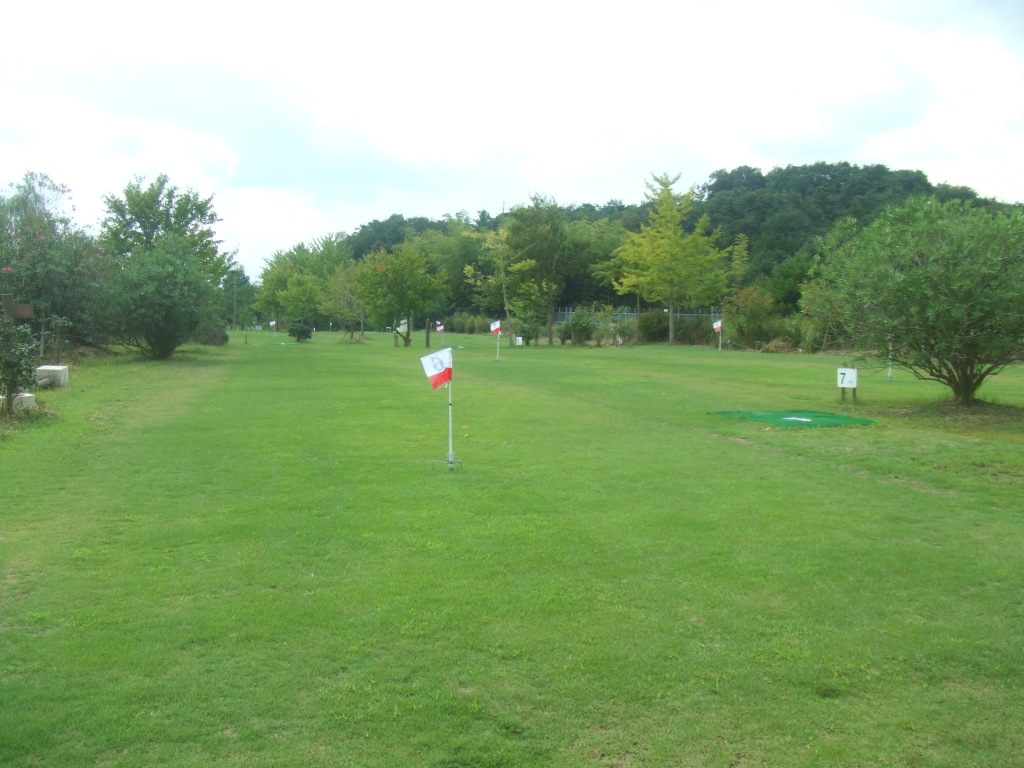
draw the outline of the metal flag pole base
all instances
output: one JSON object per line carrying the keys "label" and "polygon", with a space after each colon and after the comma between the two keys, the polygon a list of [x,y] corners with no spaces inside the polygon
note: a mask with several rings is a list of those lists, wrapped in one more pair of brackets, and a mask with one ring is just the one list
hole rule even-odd
{"label": "metal flag pole base", "polygon": [[462,461],[455,459],[453,454],[449,454],[448,460],[437,460],[433,462],[433,465],[443,464],[448,466],[449,471],[453,472],[457,465],[460,470],[462,467]]}

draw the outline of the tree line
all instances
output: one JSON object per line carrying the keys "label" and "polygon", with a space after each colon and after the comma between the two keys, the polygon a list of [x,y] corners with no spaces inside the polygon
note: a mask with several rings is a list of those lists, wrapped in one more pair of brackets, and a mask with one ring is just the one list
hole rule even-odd
{"label": "tree line", "polygon": [[[802,292],[822,238],[840,221],[848,218],[866,226],[886,208],[922,194],[944,201],[962,200],[977,208],[999,212],[1014,208],[979,196],[971,188],[931,184],[922,172],[836,162],[773,169],[768,174],[747,166],[714,172],[706,183],[677,191],[678,178],[655,174],[642,203],[563,204],[541,195],[496,216],[480,210],[474,219],[464,212],[438,220],[394,216],[362,225],[353,232],[331,235],[273,254],[262,273],[252,316],[351,329],[368,322],[374,327],[413,327],[409,314],[422,321],[478,314],[516,318],[526,336],[554,337],[554,308],[626,307],[639,312],[676,306],[730,311],[733,343],[758,347],[776,341],[797,348],[813,348],[824,339],[815,325],[804,322],[799,311]],[[724,270],[700,268],[675,278],[686,291],[664,293],[651,273],[642,277],[625,256],[643,232],[660,226],[716,251],[728,251],[737,262]],[[667,207],[673,194],[680,205],[671,223],[659,222],[658,206]],[[404,309],[384,305],[385,279],[397,280],[390,293]],[[421,275],[423,295],[417,298],[408,281],[413,273]],[[676,340],[673,327],[660,328],[666,340]],[[700,334],[683,333],[682,340],[695,340]]]}
{"label": "tree line", "polygon": [[819,163],[762,171],[747,166],[717,171],[704,183],[679,190],[679,176],[652,175],[641,203],[562,204],[542,194],[499,214],[458,212],[438,220],[398,215],[361,225],[352,233],[330,233],[271,254],[254,282],[216,239],[213,200],[173,186],[167,176],[130,182],[121,194],[105,196],[106,214],[95,237],[79,226],[65,213],[69,190],[41,174],[28,174],[0,198],[0,291],[36,307],[36,323],[60,327],[78,344],[119,344],[154,358],[168,358],[184,341],[224,342],[226,327],[276,326],[341,330],[394,329],[396,343],[410,344],[414,329],[430,329],[434,322],[456,322],[473,331],[482,318],[502,317],[515,335],[554,342],[558,307],[570,307],[603,319],[617,307],[651,312],[644,339],[699,342],[709,337],[708,324],[676,326],[677,310],[706,308],[727,317],[730,344],[764,349],[815,348],[853,341],[855,333],[816,304],[811,312],[804,293],[823,284],[819,272],[836,227],[866,229],[885,212],[921,197],[1001,217],[1021,209],[980,197],[970,188],[931,184],[922,172],[838,163]]}

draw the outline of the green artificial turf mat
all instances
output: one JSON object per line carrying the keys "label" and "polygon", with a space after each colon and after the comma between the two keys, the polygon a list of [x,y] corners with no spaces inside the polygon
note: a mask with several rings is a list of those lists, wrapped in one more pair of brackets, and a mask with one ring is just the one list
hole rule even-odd
{"label": "green artificial turf mat", "polygon": [[767,423],[781,427],[826,427],[867,425],[873,423],[872,420],[829,413],[805,411],[725,411],[715,414],[721,416],[744,419]]}

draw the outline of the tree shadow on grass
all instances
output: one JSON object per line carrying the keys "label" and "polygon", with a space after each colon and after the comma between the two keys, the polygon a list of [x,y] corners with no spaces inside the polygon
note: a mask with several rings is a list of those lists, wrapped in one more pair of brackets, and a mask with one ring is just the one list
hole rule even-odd
{"label": "tree shadow on grass", "polygon": [[872,414],[881,417],[888,417],[911,421],[930,422],[935,425],[959,429],[967,428],[993,432],[1008,431],[1016,432],[1024,428],[1024,408],[1017,406],[979,400],[967,406],[954,399],[911,404],[872,409]]}

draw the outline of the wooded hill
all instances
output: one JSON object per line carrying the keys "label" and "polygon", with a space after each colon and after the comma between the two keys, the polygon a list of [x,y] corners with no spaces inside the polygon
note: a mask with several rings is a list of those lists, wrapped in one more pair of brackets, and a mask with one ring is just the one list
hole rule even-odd
{"label": "wooded hill", "polygon": [[[694,187],[696,201],[687,224],[692,226],[702,215],[709,214],[713,228],[721,228],[724,242],[732,242],[741,233],[749,239],[748,285],[760,281],[783,312],[795,309],[799,296],[798,286],[810,266],[816,238],[827,233],[838,220],[850,215],[866,225],[888,205],[901,203],[912,195],[931,194],[942,200],[961,199],[992,210],[1007,210],[1015,206],[980,197],[972,188],[931,183],[921,170],[891,170],[883,165],[858,166],[848,163],[822,163],[776,168],[766,173],[748,166],[713,172],[707,182]],[[376,220],[362,226],[343,239],[357,259],[382,248],[390,249],[414,235],[430,231],[447,232],[451,219],[437,220],[396,214],[383,221]],[[628,231],[638,232],[647,217],[647,203],[629,204],[613,199],[603,205],[575,204],[562,207],[565,221],[618,222]],[[559,306],[572,306],[598,301],[613,303],[621,302],[609,288],[583,274],[567,275]],[[511,216],[511,211],[494,216],[483,209],[470,224],[479,230],[495,230]]]}

